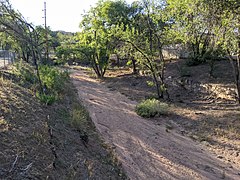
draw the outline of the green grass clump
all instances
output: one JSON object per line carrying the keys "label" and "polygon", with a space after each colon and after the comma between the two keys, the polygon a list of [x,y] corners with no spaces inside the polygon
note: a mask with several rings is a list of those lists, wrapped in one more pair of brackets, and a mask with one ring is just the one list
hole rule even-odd
{"label": "green grass clump", "polygon": [[72,105],[71,115],[71,119],[70,121],[71,125],[72,125],[78,129],[83,130],[84,130],[86,126],[87,128],[90,119],[89,115],[86,109],[80,104],[76,102],[75,102],[73,106]]}
{"label": "green grass clump", "polygon": [[45,94],[37,92],[36,91],[36,96],[39,100],[41,102],[47,105],[52,105],[57,99],[57,95],[49,94]]}
{"label": "green grass clump", "polygon": [[140,116],[145,117],[143,118],[148,118],[157,116],[164,115],[168,114],[169,110],[169,107],[167,103],[161,102],[159,100],[153,99],[147,99],[136,106],[136,113]]}

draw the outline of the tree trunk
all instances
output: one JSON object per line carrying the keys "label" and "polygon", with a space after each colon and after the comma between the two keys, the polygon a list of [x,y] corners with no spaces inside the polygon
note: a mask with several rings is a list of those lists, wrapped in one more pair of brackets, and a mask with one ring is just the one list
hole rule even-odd
{"label": "tree trunk", "polygon": [[152,72],[153,79],[155,83],[156,87],[156,88],[158,99],[162,99],[163,98],[163,94],[161,92],[160,85],[154,72]]}
{"label": "tree trunk", "polygon": [[38,62],[37,61],[35,51],[33,47],[32,53],[33,57],[33,61],[37,75],[40,87],[41,94],[42,93],[44,93],[43,87],[40,75],[39,70]]}
{"label": "tree trunk", "polygon": [[120,59],[118,54],[116,54],[117,60],[117,66],[119,69],[120,65]]}
{"label": "tree trunk", "polygon": [[240,85],[239,76],[236,83],[237,91],[237,100],[240,105]]}
{"label": "tree trunk", "polygon": [[[240,56],[238,52],[236,63],[235,61],[233,57],[232,57],[230,53],[227,54],[229,54],[229,58],[233,69],[234,76],[236,89],[237,97],[237,101],[240,105]],[[239,45],[240,47],[240,42]]]}
{"label": "tree trunk", "polygon": [[132,57],[132,61],[133,69],[133,74],[137,74],[136,63],[136,59],[135,61],[134,57]]}
{"label": "tree trunk", "polygon": [[237,94],[238,102],[240,105],[240,38],[239,36],[238,45],[238,49],[237,60],[236,75],[236,80]]}

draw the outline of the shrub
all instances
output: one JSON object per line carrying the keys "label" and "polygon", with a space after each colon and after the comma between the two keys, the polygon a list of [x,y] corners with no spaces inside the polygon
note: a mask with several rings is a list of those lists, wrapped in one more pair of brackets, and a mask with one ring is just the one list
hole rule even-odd
{"label": "shrub", "polygon": [[157,116],[164,115],[168,114],[169,108],[168,104],[158,101],[160,100],[152,99],[147,99],[136,106],[136,110],[137,114],[145,118],[148,118]]}
{"label": "shrub", "polygon": [[21,79],[20,83],[26,87],[26,86],[36,92],[36,97],[42,102],[48,105],[50,105],[60,98],[59,94],[60,95],[63,91],[65,86],[65,82],[69,79],[69,73],[66,71],[62,71],[57,68],[52,66],[44,65],[39,66],[39,72],[41,81],[43,86],[44,92],[40,89],[39,82],[35,70],[31,65],[24,62],[20,62],[15,65],[16,68],[14,73]]}
{"label": "shrub", "polygon": [[14,74],[18,76],[21,80],[20,83],[23,85],[35,84],[38,80],[37,81],[37,77],[34,73],[34,68],[30,65],[21,61],[17,63],[15,63],[16,70],[15,68],[14,70]]}
{"label": "shrub", "polygon": [[50,95],[46,94],[45,94],[37,92],[36,95],[36,96],[40,101],[41,102],[47,105],[50,105],[54,103],[57,99],[57,95],[49,94]]}
{"label": "shrub", "polygon": [[39,70],[42,83],[44,87],[44,93],[38,93],[37,98],[42,102],[48,105],[50,105],[55,102],[59,98],[59,94],[63,92],[65,86],[65,82],[69,79],[69,75],[68,72],[64,71],[63,72],[56,68],[51,66],[43,65],[45,66],[40,66]]}
{"label": "shrub", "polygon": [[68,72],[65,71],[63,72],[54,67],[49,66],[45,65],[44,66],[40,66],[39,70],[40,72],[40,77],[42,81],[42,83],[46,89],[47,91],[47,93],[59,93],[64,89],[64,85],[67,80],[68,80],[69,76]]}

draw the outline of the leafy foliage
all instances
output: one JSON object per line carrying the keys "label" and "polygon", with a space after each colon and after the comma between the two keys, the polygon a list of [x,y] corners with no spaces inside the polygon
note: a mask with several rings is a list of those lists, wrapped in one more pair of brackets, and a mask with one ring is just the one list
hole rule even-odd
{"label": "leafy foliage", "polygon": [[40,67],[40,76],[42,80],[45,90],[45,92],[54,93],[52,92],[57,92],[57,93],[61,92],[64,88],[64,83],[67,79],[68,81],[69,76],[67,71],[63,71],[63,72],[54,67],[49,66],[45,65],[41,66]]}
{"label": "leafy foliage", "polygon": [[65,82],[69,79],[69,75],[68,72],[64,71],[63,72],[58,69],[57,68],[45,65],[41,66],[40,67],[40,76],[42,80],[44,90],[43,93],[41,93],[37,94],[37,97],[43,102],[50,105],[51,104],[59,98],[59,96],[64,89],[65,85]]}
{"label": "leafy foliage", "polygon": [[57,99],[56,95],[50,94],[44,94],[37,92],[36,91],[36,96],[40,101],[41,102],[47,105],[52,105]]}
{"label": "leafy foliage", "polygon": [[34,72],[34,68],[28,64],[21,62],[23,63],[17,63],[16,66],[15,74],[19,77],[21,85],[26,86],[36,93],[36,97],[42,102],[48,105],[50,105],[60,98],[60,96],[64,89],[66,83],[69,79],[69,75],[67,71],[62,71],[54,67],[46,65],[43,65],[39,67],[40,76],[42,80],[43,84],[43,93],[41,90],[39,86],[36,74]]}
{"label": "leafy foliage", "polygon": [[15,63],[15,65],[16,69],[15,69],[14,73],[19,77],[20,81],[21,84],[27,86],[31,86],[32,84],[36,84],[38,81],[37,77],[34,72],[34,68],[30,65],[26,63],[22,62],[24,61],[19,61],[21,62]]}
{"label": "leafy foliage", "polygon": [[164,8],[166,1],[163,0],[159,1],[144,1],[132,4],[129,8],[130,9],[129,16],[129,24],[125,25],[123,24],[115,28],[115,34],[119,40],[129,47],[128,49],[133,49],[130,51],[126,51],[130,54],[129,56],[132,61],[135,67],[137,63],[140,68],[147,69],[152,77],[155,85],[158,98],[163,98],[165,93],[168,98],[168,93],[167,88],[160,88],[162,87],[166,87],[164,80],[164,73],[165,63],[163,53],[163,46],[169,44],[173,39],[169,30],[171,25],[167,21],[164,15]]}
{"label": "leafy foliage", "polygon": [[[20,13],[12,9],[11,5],[8,0],[1,1],[0,32],[1,46],[7,49],[11,48],[19,52],[23,60],[35,66],[38,83],[42,90],[54,88],[49,82],[51,78],[58,76],[50,73],[53,77],[46,77],[40,75],[39,68],[45,59],[43,58],[46,32],[48,33],[49,44],[56,53],[58,59],[55,64],[63,64],[67,62],[70,64],[75,61],[84,62],[85,65],[91,65],[99,79],[105,76],[109,63],[109,57],[115,53],[117,58],[126,60],[127,64],[133,66],[133,73],[138,73],[138,69],[146,71],[152,77],[158,98],[169,97],[167,86],[165,79],[165,59],[163,51],[165,47],[172,47],[176,46],[187,48],[190,59],[186,62],[189,66],[198,65],[202,63],[208,62],[210,66],[210,74],[213,75],[214,65],[214,61],[227,56],[231,61],[233,68],[238,95],[238,100],[240,103],[240,42],[239,38],[240,26],[240,5],[238,0],[227,0],[225,1],[217,0],[146,0],[136,1],[131,4],[127,4],[125,0],[99,0],[95,7],[91,7],[84,15],[80,25],[81,31],[75,34],[73,33],[52,32],[48,29],[44,29],[41,27],[35,27],[26,21]],[[27,75],[31,72],[22,72],[24,77],[29,81],[35,82],[37,80]],[[182,76],[188,76],[189,72],[181,68]],[[48,71],[42,67],[42,71]]]}

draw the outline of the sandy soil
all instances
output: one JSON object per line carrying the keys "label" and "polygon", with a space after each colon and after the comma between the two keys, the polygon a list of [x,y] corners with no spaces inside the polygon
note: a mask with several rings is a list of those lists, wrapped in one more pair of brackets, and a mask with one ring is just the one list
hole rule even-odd
{"label": "sandy soil", "polygon": [[106,142],[113,146],[120,161],[127,174],[130,179],[185,179],[240,179],[240,172],[236,166],[228,164],[209,152],[205,146],[201,143],[198,143],[185,136],[173,131],[167,132],[165,124],[144,119],[136,115],[134,111],[136,103],[135,101],[130,100],[125,96],[116,91],[112,91],[95,79],[89,78],[83,70],[77,70],[72,75],[73,81],[78,90],[79,96],[87,108],[94,123]]}

